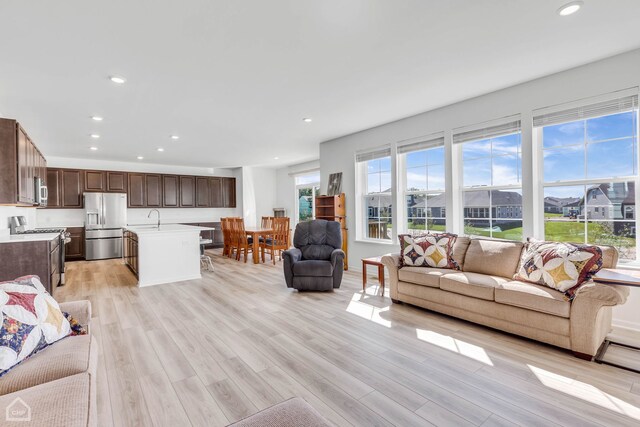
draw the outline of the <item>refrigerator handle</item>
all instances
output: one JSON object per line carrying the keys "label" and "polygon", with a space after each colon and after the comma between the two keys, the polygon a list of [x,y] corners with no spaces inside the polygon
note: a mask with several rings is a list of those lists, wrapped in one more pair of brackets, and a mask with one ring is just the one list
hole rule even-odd
{"label": "refrigerator handle", "polygon": [[102,218],[101,224],[104,225],[106,224],[105,217],[105,206],[104,195],[101,199],[101,209],[102,211],[101,216],[101,220]]}

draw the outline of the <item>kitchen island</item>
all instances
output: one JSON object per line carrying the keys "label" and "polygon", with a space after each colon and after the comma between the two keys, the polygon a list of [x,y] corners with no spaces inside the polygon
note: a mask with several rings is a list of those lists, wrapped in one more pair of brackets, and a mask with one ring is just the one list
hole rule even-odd
{"label": "kitchen island", "polygon": [[135,226],[128,226],[124,228],[124,258],[126,263],[138,279],[138,286],[141,287],[197,279],[201,278],[200,267],[200,232],[213,230],[212,228],[191,226],[175,224],[156,226],[145,225]]}

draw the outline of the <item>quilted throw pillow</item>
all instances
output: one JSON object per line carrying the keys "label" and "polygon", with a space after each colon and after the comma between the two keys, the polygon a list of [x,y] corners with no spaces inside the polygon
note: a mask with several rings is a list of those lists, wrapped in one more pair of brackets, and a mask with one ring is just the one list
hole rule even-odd
{"label": "quilted throw pillow", "polygon": [[453,259],[453,246],[457,237],[456,234],[440,233],[438,234],[428,234],[416,236],[412,236],[407,234],[399,235],[401,250],[401,264],[404,266],[430,267],[448,269],[459,269],[459,267]]}
{"label": "quilted throw pillow", "polygon": [[3,318],[3,322],[0,328],[0,376],[4,375],[8,370],[33,354],[70,334],[71,330],[69,322],[62,313],[57,303],[45,289],[37,276],[24,276],[9,282],[0,282],[0,308]]}
{"label": "quilted throw pillow", "polygon": [[533,241],[527,244],[520,261],[519,267],[514,279],[546,286],[565,293],[571,299],[574,295],[575,290],[599,271],[602,266],[602,250],[596,246],[569,243]]}

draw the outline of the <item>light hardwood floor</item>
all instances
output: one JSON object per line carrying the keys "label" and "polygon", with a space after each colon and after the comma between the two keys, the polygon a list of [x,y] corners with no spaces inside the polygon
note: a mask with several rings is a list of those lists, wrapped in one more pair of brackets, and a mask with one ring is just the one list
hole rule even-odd
{"label": "light hardwood floor", "polygon": [[118,260],[68,263],[67,284],[56,291],[58,301],[90,299],[93,309],[92,330],[101,346],[97,381],[99,426],[142,426],[225,425],[293,396],[301,396],[335,425],[388,426],[450,425],[455,426],[509,426],[513,425],[640,426],[640,376],[620,369],[579,360],[564,351],[428,311],[392,303],[388,298],[376,295],[377,283],[362,294],[360,273],[346,273],[341,289],[331,293],[301,293],[285,288],[281,263],[256,265],[222,258],[219,252],[211,251],[216,269],[199,280],[138,289],[126,267]]}

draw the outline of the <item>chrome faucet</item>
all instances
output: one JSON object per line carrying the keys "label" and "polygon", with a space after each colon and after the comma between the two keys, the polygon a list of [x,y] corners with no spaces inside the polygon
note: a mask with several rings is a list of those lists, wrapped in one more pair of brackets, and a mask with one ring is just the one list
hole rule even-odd
{"label": "chrome faucet", "polygon": [[158,217],[157,223],[157,227],[159,230],[160,226],[160,213],[158,209],[153,209],[149,212],[148,217],[149,219],[154,211],[156,212]]}

